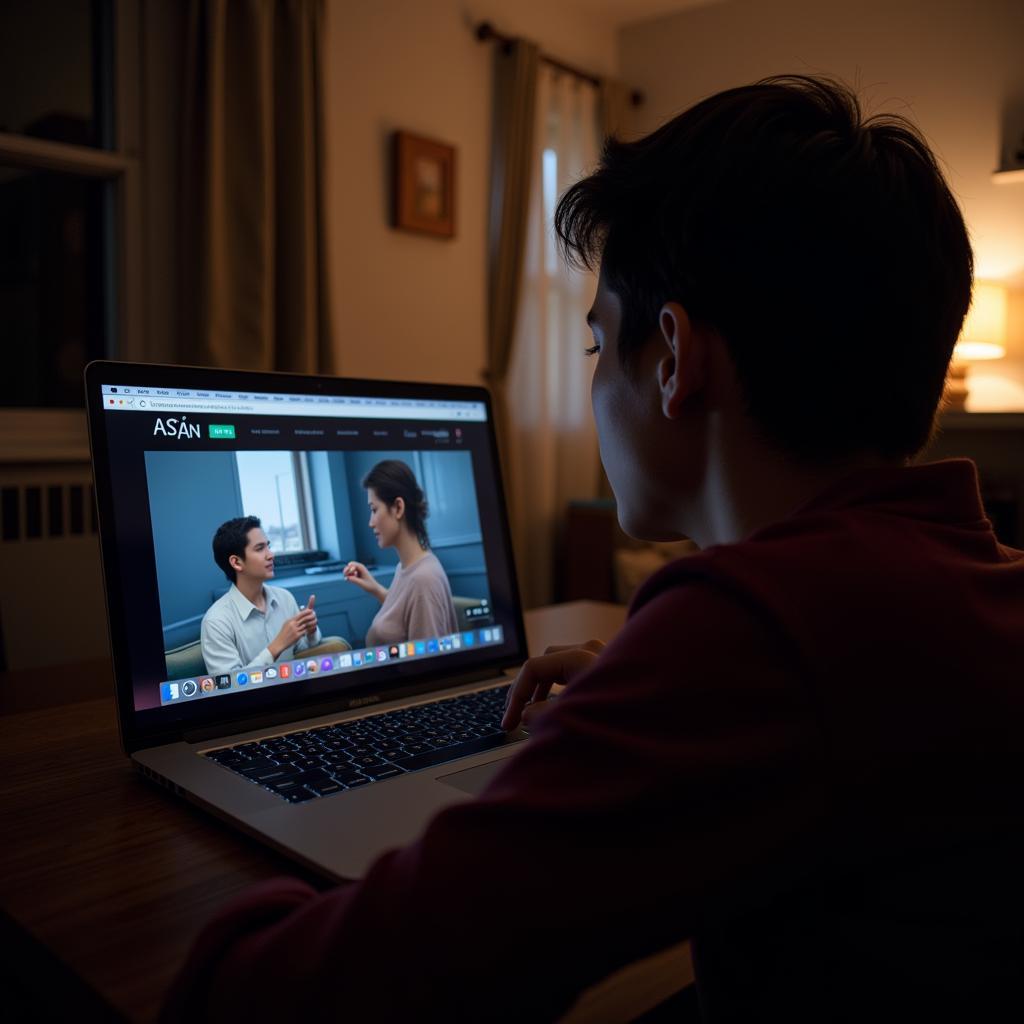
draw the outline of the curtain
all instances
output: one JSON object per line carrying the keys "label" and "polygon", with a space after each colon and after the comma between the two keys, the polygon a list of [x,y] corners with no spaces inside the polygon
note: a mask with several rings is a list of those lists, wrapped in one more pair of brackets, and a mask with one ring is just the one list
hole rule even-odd
{"label": "curtain", "polygon": [[521,301],[516,325],[508,384],[511,477],[518,484],[509,496],[513,535],[524,605],[531,607],[548,603],[554,598],[558,540],[570,500],[595,498],[598,489],[599,457],[589,395],[594,362],[583,354],[592,341],[585,319],[597,285],[592,275],[568,270],[558,254],[553,231],[553,213],[558,197],[574,181],[593,170],[598,158],[598,89],[586,82],[544,65],[539,71],[533,166]]}
{"label": "curtain", "polygon": [[321,75],[323,0],[191,0],[188,13],[183,121],[181,203],[182,231],[182,358],[202,365],[297,372],[330,371],[331,362],[323,278]]}
{"label": "curtain", "polygon": [[[509,441],[508,417],[505,390],[511,355],[522,279],[522,268],[533,166],[535,117],[539,48],[529,41],[520,39],[508,46],[496,47],[495,55],[494,101],[488,255],[488,317],[486,381],[492,393],[500,453],[507,453]],[[504,461],[506,485],[510,492],[516,486],[507,457]]]}

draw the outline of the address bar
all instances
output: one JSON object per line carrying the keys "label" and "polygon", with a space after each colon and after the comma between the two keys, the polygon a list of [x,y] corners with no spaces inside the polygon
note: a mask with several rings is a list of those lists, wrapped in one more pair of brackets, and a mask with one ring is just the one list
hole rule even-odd
{"label": "address bar", "polygon": [[156,399],[147,398],[136,400],[135,409],[151,409],[155,411],[171,411],[178,412],[182,411],[240,413],[255,413],[263,411],[253,404],[180,399]]}

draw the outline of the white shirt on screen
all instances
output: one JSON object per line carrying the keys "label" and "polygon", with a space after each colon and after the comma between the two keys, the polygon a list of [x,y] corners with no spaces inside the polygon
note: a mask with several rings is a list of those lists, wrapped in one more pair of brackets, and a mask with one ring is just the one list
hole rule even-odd
{"label": "white shirt on screen", "polygon": [[286,589],[264,585],[266,609],[263,613],[233,585],[227,592],[214,602],[203,617],[201,629],[201,647],[208,675],[215,675],[272,664],[277,660],[292,658],[295,654],[320,642],[321,634],[318,626],[312,639],[304,635],[296,644],[283,650],[276,660],[271,654],[269,644],[278,634],[287,620],[300,611],[294,596]]}

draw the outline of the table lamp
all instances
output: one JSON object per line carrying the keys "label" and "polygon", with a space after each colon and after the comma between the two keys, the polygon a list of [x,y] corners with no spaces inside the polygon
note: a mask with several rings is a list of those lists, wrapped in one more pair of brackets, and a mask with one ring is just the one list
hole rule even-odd
{"label": "table lamp", "polygon": [[1003,285],[989,282],[975,282],[971,305],[955,347],[948,372],[945,393],[946,409],[959,412],[965,409],[968,392],[967,377],[968,366],[971,362],[998,359],[1005,355],[1007,312],[1007,290]]}

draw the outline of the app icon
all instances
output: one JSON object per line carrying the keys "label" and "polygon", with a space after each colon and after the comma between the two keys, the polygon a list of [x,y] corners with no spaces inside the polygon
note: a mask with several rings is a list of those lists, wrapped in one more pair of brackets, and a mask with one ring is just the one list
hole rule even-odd
{"label": "app icon", "polygon": [[442,650],[447,651],[452,650],[452,641],[451,637],[445,637],[441,639],[441,646]]}
{"label": "app icon", "polygon": [[421,641],[417,641],[415,644],[415,653],[420,656],[426,652],[426,646],[425,642]]}
{"label": "app icon", "polygon": [[231,687],[231,677],[228,675],[221,675],[217,677],[217,689],[227,689]]}
{"label": "app icon", "polygon": [[452,644],[455,649],[460,649],[462,644],[462,639],[460,635],[457,634],[452,637]]}
{"label": "app icon", "polygon": [[388,649],[389,656],[393,659],[399,657],[399,648],[397,645],[393,645]]}
{"label": "app icon", "polygon": [[263,681],[263,671],[253,671],[250,675],[250,680],[253,684],[257,684]]}
{"label": "app icon", "polygon": [[386,661],[388,657],[388,652],[383,648],[378,648],[376,651],[376,657],[378,662]]}
{"label": "app icon", "polygon": [[198,691],[198,687],[196,681],[191,679],[184,681],[181,685],[181,692],[184,697],[193,697]]}
{"label": "app icon", "polygon": [[353,659],[351,654],[346,653],[341,655],[339,659],[339,666],[342,668],[348,668],[352,666]]}
{"label": "app icon", "polygon": [[487,629],[482,631],[482,642],[490,643],[492,638],[491,634],[491,630]]}
{"label": "app icon", "polygon": [[236,674],[236,683],[240,686],[244,686],[248,684],[249,680],[248,673],[243,671]]}
{"label": "app icon", "polygon": [[200,682],[200,688],[203,693],[207,693],[212,692],[215,688],[215,683],[212,677],[204,677]]}
{"label": "app icon", "polygon": [[406,658],[408,654],[408,646],[406,643],[402,643],[402,644],[398,646],[398,656],[402,659]]}
{"label": "app icon", "polygon": [[406,646],[408,656],[412,657],[417,653],[415,644],[409,641]]}
{"label": "app icon", "polygon": [[474,642],[474,633],[471,631],[463,634],[463,642],[465,646],[469,647],[473,646]]}
{"label": "app icon", "polygon": [[372,650],[366,650],[364,654],[364,661],[367,663],[375,663],[375,652]]}
{"label": "app icon", "polygon": [[306,662],[306,669],[308,673],[313,674],[317,672],[319,668],[317,661],[315,659],[311,659]]}
{"label": "app icon", "polygon": [[294,676],[298,677],[304,675],[305,671],[305,667],[304,663],[300,662],[296,662],[293,667]]}
{"label": "app icon", "polygon": [[362,665],[363,661],[363,656],[361,652],[354,652],[352,656],[354,665],[358,666]]}
{"label": "app icon", "polygon": [[327,672],[332,671],[334,667],[333,659],[329,657],[322,659],[320,666],[320,670]]}
{"label": "app icon", "polygon": [[163,701],[168,701],[177,700],[179,696],[179,688],[177,683],[168,682],[161,684],[161,696]]}
{"label": "app icon", "polygon": [[279,666],[278,673],[281,679],[287,679],[291,676],[292,668],[288,663],[284,663]]}
{"label": "app icon", "polygon": [[499,626],[492,629],[492,637],[495,642],[499,642],[503,639],[502,627]]}
{"label": "app icon", "polygon": [[277,677],[278,673],[277,669],[273,667],[269,667],[264,671],[264,675],[267,680],[271,680]]}
{"label": "app icon", "polygon": [[427,653],[437,653],[439,649],[438,639],[431,639],[427,641]]}

